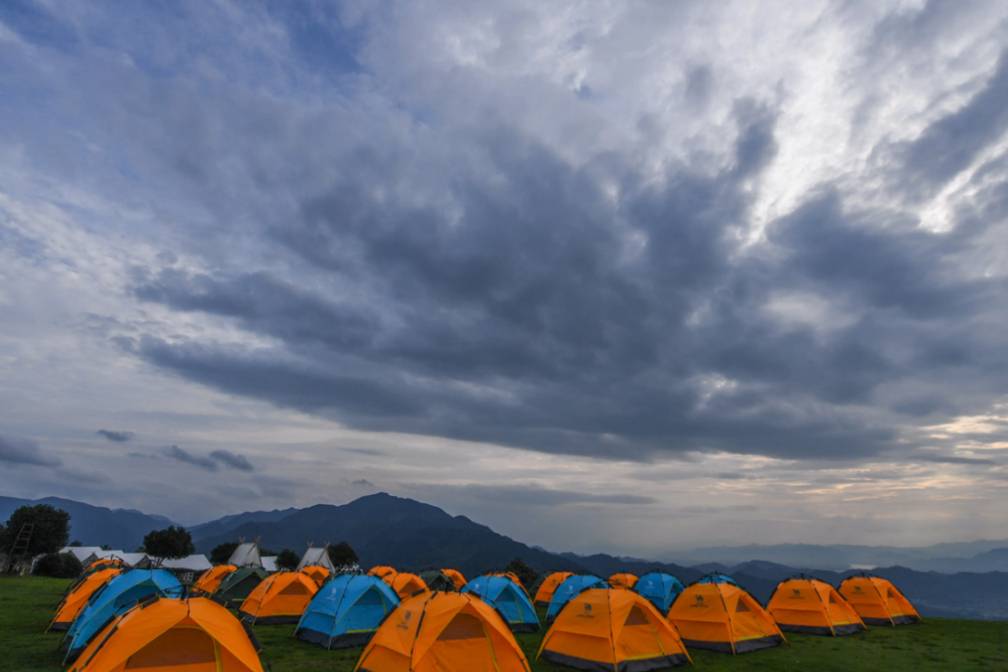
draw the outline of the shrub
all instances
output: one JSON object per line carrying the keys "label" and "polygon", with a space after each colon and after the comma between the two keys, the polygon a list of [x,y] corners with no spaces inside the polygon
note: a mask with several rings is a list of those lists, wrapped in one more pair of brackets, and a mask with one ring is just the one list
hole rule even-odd
{"label": "shrub", "polygon": [[61,554],[57,553],[50,553],[44,555],[36,561],[34,568],[34,575],[53,577],[56,578],[74,578],[80,575],[84,569],[81,562],[72,554],[68,553]]}
{"label": "shrub", "polygon": [[284,549],[276,556],[276,563],[278,568],[283,569],[292,570],[296,569],[300,561],[299,555],[290,549]]}

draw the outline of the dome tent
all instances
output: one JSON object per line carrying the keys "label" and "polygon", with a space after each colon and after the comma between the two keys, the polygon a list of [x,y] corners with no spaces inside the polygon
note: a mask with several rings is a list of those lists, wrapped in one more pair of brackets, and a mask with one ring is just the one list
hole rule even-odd
{"label": "dome tent", "polygon": [[621,588],[632,589],[639,579],[635,574],[624,572],[619,573],[615,573],[608,577],[608,581],[609,585],[615,588]]}
{"label": "dome tent", "polygon": [[233,606],[240,603],[269,575],[265,569],[255,566],[243,566],[228,574],[222,579],[212,596],[214,600],[226,606]]}
{"label": "dome tent", "polygon": [[502,575],[484,575],[472,580],[463,588],[462,592],[476,595],[496,609],[501,615],[513,632],[534,632],[539,630],[540,625],[535,609],[524,590],[507,577]]}
{"label": "dome tent", "polygon": [[471,595],[449,592],[427,592],[404,600],[378,629],[362,653],[355,668],[355,672],[385,672],[405,670],[412,672],[470,672],[476,670],[494,670],[498,672],[530,672],[529,664],[513,635],[497,612],[481,600]]}
{"label": "dome tent", "polygon": [[72,662],[108,622],[140,602],[155,596],[180,597],[185,589],[175,576],[166,570],[160,569],[133,569],[122,573],[112,579],[92,595],[87,604],[72,623],[66,635],[67,651],[65,662]]}
{"label": "dome tent", "polygon": [[442,570],[438,569],[433,569],[420,572],[419,576],[431,591],[454,591],[458,590],[454,580]]}
{"label": "dome tent", "polygon": [[854,634],[865,630],[865,625],[855,610],[830,584],[815,578],[802,575],[793,577],[779,583],[767,604],[767,610],[784,631],[833,636]]}
{"label": "dome tent", "polygon": [[592,575],[572,575],[563,581],[554,592],[547,611],[546,618],[547,622],[552,621],[566,604],[577,595],[590,588],[607,588],[608,584],[599,577]]}
{"label": "dome tent", "polygon": [[262,672],[263,668],[252,639],[236,618],[222,606],[206,598],[196,597],[188,599],[156,599],[136,606],[111,622],[82,653],[77,664],[68,672],[154,672],[158,670],[184,670],[188,672]]}
{"label": "dome tent", "polygon": [[93,594],[99,590],[112,579],[123,571],[118,567],[110,567],[88,574],[71,588],[57,607],[55,616],[48,627],[48,631],[66,631],[77,616],[86,605]]}
{"label": "dome tent", "polygon": [[863,573],[843,579],[837,590],[854,608],[867,625],[900,625],[920,622],[920,615],[912,604],[892,582],[884,578]]}
{"label": "dome tent", "polygon": [[430,592],[422,578],[415,574],[406,572],[400,572],[395,575],[390,584],[393,589],[401,599],[405,599],[414,595],[425,592]]}
{"label": "dome tent", "polygon": [[711,575],[690,585],[678,596],[667,615],[668,620],[677,627],[684,642],[690,648],[698,648],[734,654],[749,652],[780,645],[786,641],[775,621],[763,608],[756,599],[731,579],[723,575]]}
{"label": "dome tent", "polygon": [[301,572],[284,571],[271,575],[262,581],[242,602],[239,613],[243,620],[252,623],[272,624],[297,622],[313,597],[320,588],[312,578]]}
{"label": "dome tent", "polygon": [[375,576],[385,581],[391,585],[396,574],[398,573],[396,569],[390,566],[382,565],[377,565],[370,568],[367,573],[368,575]]}
{"label": "dome tent", "polygon": [[376,577],[360,575],[343,574],[326,583],[314,596],[298,622],[294,635],[300,639],[317,644],[329,649],[351,647],[365,644],[384,620],[399,605],[399,598],[387,583]]}
{"label": "dome tent", "polygon": [[221,584],[227,576],[238,569],[236,566],[224,564],[212,567],[201,574],[192,587],[192,592],[195,594],[211,595],[217,591]]}
{"label": "dome tent", "polygon": [[675,628],[668,623],[649,601],[632,591],[620,588],[591,588],[574,597],[559,614],[544,637],[537,656],[557,664],[587,670],[611,670],[615,672],[643,672],[688,664],[690,658]]}
{"label": "dome tent", "polygon": [[298,570],[313,580],[320,586],[324,584],[331,577],[331,572],[324,567],[316,565],[309,565]]}
{"label": "dome tent", "polygon": [[641,576],[634,586],[633,590],[647,599],[663,614],[667,613],[672,604],[685,587],[683,583],[676,577],[670,574],[662,572],[651,572]]}
{"label": "dome tent", "polygon": [[466,578],[459,570],[451,568],[442,568],[441,571],[443,573],[451,579],[454,585],[456,590],[461,590],[467,582]]}
{"label": "dome tent", "polygon": [[545,577],[540,584],[535,594],[535,606],[547,606],[552,598],[557,587],[566,579],[574,574],[571,572],[553,572]]}

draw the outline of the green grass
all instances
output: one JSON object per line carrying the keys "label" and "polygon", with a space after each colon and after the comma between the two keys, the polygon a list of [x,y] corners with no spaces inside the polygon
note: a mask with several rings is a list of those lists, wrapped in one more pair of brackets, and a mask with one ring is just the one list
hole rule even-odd
{"label": "green grass", "polygon": [[[790,645],[736,657],[693,650],[694,669],[715,672],[734,670],[844,672],[885,670],[890,672],[967,671],[1008,670],[1008,622],[991,622],[942,619],[929,619],[920,625],[895,628],[875,628],[861,635],[837,639],[796,635],[789,636]],[[68,582],[64,580],[0,577],[0,672],[56,672],[64,670],[58,645],[62,635],[43,632]],[[292,639],[293,626],[256,626],[256,632],[263,646],[263,657],[275,672],[351,672],[361,649],[330,651]],[[540,634],[520,635],[519,641],[536,671],[558,671],[568,669],[534,661]]]}

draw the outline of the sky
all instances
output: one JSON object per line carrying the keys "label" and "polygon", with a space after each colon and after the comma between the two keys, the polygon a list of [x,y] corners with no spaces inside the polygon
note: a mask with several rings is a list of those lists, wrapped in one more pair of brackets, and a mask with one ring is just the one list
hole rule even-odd
{"label": "sky", "polygon": [[0,3],[0,494],[24,497],[61,496],[162,514],[187,524],[241,511],[344,502],[379,490],[427,501],[544,548],[655,557],[702,545],[791,542],[916,545],[1008,535],[1008,4],[982,1],[826,2],[232,2],[112,3],[14,0]]}

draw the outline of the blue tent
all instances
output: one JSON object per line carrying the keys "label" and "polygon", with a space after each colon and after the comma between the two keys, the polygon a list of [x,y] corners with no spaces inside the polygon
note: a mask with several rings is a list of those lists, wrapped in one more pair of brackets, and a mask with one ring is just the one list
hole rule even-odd
{"label": "blue tent", "polygon": [[715,584],[726,583],[737,586],[739,585],[733,578],[727,575],[718,573],[713,573],[704,576],[696,582],[702,584]]}
{"label": "blue tent", "polygon": [[461,591],[463,593],[472,593],[497,610],[511,629],[516,632],[534,632],[538,630],[540,625],[536,612],[526,592],[507,576],[497,575],[483,575],[469,581]]}
{"label": "blue tent", "polygon": [[608,583],[599,577],[592,575],[574,575],[566,579],[557,587],[551,600],[547,612],[547,621],[552,621],[567,603],[582,592],[591,588],[609,588]]}
{"label": "blue tent", "polygon": [[650,601],[663,615],[667,614],[672,604],[676,598],[685,588],[684,584],[676,577],[670,574],[661,572],[651,572],[641,576],[634,586],[633,590]]}
{"label": "blue tent", "polygon": [[128,610],[139,602],[154,596],[181,597],[184,592],[183,586],[171,572],[163,569],[132,569],[113,578],[91,596],[88,602],[75,619],[68,631],[66,637],[69,644],[65,662],[70,663],[83,651],[90,642],[112,619]]}
{"label": "blue tent", "polygon": [[386,582],[374,576],[343,574],[331,579],[316,593],[298,622],[294,635],[300,639],[320,645],[328,649],[351,647],[365,644],[388,614],[396,608],[400,600],[396,594]]}

